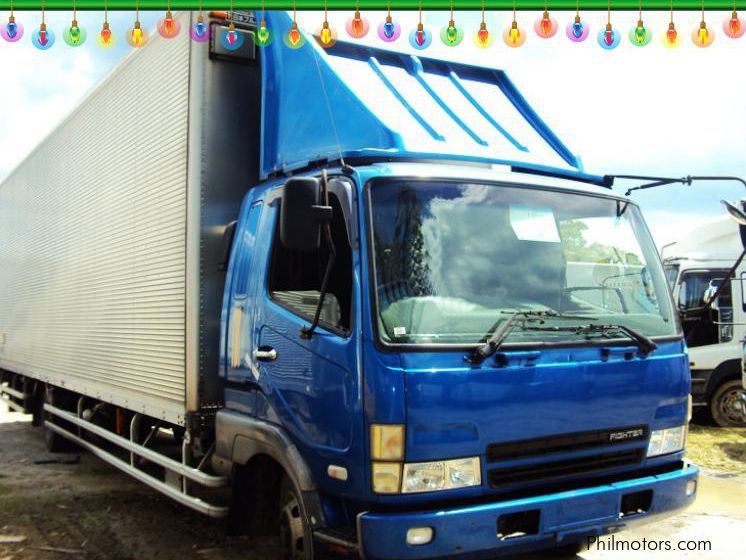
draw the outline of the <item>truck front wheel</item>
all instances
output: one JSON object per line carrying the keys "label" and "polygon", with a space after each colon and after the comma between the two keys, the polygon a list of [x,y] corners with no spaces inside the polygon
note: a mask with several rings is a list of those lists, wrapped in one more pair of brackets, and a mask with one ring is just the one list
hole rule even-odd
{"label": "truck front wheel", "polygon": [[285,476],[281,484],[281,503],[279,525],[281,556],[282,560],[313,560],[313,542],[312,531],[304,511],[301,496],[289,477]]}
{"label": "truck front wheel", "polygon": [[724,382],[720,385],[712,396],[710,403],[710,409],[712,417],[716,424],[722,427],[741,427],[746,425],[746,418],[744,415],[741,403],[742,395],[744,391],[740,380],[735,379]]}

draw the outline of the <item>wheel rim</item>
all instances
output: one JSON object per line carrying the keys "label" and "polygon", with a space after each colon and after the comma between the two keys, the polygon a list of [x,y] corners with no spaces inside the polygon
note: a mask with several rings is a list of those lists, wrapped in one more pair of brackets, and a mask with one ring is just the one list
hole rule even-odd
{"label": "wheel rim", "polygon": [[718,403],[718,408],[722,415],[726,418],[729,423],[740,424],[746,423],[746,418],[743,413],[741,402],[743,391],[737,388],[732,389],[724,392]]}
{"label": "wheel rim", "polygon": [[280,527],[280,539],[282,550],[282,556],[284,560],[300,560],[305,558],[304,528],[301,513],[300,506],[295,496],[291,497],[281,512]]}

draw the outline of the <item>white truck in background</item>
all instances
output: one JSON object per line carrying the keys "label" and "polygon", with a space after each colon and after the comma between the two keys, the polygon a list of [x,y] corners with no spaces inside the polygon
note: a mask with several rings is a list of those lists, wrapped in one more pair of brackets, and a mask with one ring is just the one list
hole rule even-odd
{"label": "white truck in background", "polygon": [[692,395],[696,416],[710,418],[720,427],[746,426],[746,417],[741,403],[744,393],[741,362],[743,342],[746,337],[746,298],[744,282],[746,275],[746,264],[742,262],[709,311],[702,312],[703,308],[729,273],[743,251],[738,225],[725,216],[694,229],[679,241],[664,246],[661,251],[668,280],[680,312],[689,350],[692,379]]}

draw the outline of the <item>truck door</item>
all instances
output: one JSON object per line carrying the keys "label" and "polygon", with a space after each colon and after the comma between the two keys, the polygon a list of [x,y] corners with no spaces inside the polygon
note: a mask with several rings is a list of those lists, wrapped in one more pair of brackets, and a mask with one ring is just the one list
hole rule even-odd
{"label": "truck door", "polygon": [[250,206],[245,220],[240,223],[236,235],[230,273],[231,283],[227,320],[228,327],[224,342],[226,349],[225,358],[228,381],[243,382],[252,375],[250,370],[251,364],[250,355],[254,334],[252,309],[256,307],[256,288],[258,275],[254,269],[255,251],[259,220],[262,208],[262,201],[255,201]]}
{"label": "truck door", "polygon": [[265,289],[260,289],[260,308],[257,320],[258,340],[253,354],[259,374],[259,383],[262,391],[259,396],[258,411],[262,415],[262,398],[266,404],[265,416],[270,420],[279,417],[283,424],[306,444],[341,451],[350,447],[353,429],[353,410],[358,400],[358,389],[353,328],[353,256],[349,220],[349,201],[332,191],[330,198],[333,214],[331,226],[336,258],[329,287],[321,312],[320,326],[309,340],[300,336],[302,327],[310,325],[319,299],[321,282],[330,251],[323,240],[319,251],[311,254],[290,251],[281,243],[278,226],[281,200],[278,196],[267,208],[267,222],[262,220],[262,235],[268,237],[266,262]]}
{"label": "truck door", "polygon": [[678,304],[682,317],[682,324],[687,340],[687,344],[691,347],[697,347],[728,342],[732,339],[733,319],[732,292],[732,283],[730,283],[719,297],[717,308],[709,311],[709,316],[703,316],[701,310],[706,305],[705,294],[725,279],[728,270],[690,270],[682,272],[679,282],[678,291]]}

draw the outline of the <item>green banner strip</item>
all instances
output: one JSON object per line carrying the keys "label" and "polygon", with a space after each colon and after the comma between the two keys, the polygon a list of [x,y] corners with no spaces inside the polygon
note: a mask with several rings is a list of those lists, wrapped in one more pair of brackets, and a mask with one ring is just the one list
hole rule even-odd
{"label": "green banner strip", "polygon": [[[361,10],[386,10],[387,0],[328,0],[328,9],[352,11],[357,4]],[[639,9],[639,0],[611,0],[612,11],[635,11]],[[705,0],[705,10],[731,11],[733,7],[733,0]],[[486,10],[510,11],[513,7],[513,0],[484,0]],[[524,11],[536,11],[543,10],[545,6],[544,0],[517,0],[517,9]],[[448,10],[451,4],[450,0],[422,0],[422,6],[425,11]],[[646,11],[670,10],[671,0],[643,0],[643,6]],[[702,4],[701,0],[673,0],[674,10],[680,11],[701,9]],[[575,10],[577,0],[549,0],[549,7],[551,11]],[[581,11],[607,10],[607,0],[580,0]],[[419,0],[391,0],[391,10],[416,10],[420,5]],[[325,6],[323,0],[297,0],[296,4],[297,10],[322,10]],[[482,8],[482,0],[454,0],[454,9],[459,10],[477,10]],[[77,0],[76,4],[78,10],[104,10],[104,0]],[[41,10],[41,0],[14,0],[13,5],[16,10]],[[231,0],[203,0],[202,4],[203,10],[228,10]],[[72,0],[45,0],[45,8],[49,10],[72,10]],[[170,3],[172,10],[198,9],[200,0],[172,0]],[[108,0],[109,10],[135,10],[135,0]],[[292,0],[265,0],[265,9],[292,10]],[[168,0],[140,0],[141,10],[164,10]],[[235,0],[233,7],[237,10],[259,9],[262,1]],[[10,0],[0,0],[0,10],[9,10]],[[746,2],[739,0],[738,4],[746,13]]]}

